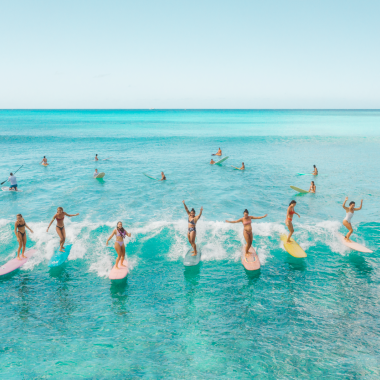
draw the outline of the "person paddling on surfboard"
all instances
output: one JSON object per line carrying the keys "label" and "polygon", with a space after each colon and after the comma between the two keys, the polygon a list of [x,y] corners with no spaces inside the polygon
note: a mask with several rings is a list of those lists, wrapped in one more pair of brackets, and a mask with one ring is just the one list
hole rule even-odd
{"label": "person paddling on surfboard", "polygon": [[246,248],[246,250],[245,255],[247,260],[247,256],[249,253],[249,249],[251,248],[253,239],[253,235],[251,223],[252,220],[261,219],[265,218],[269,214],[265,214],[264,216],[259,217],[249,216],[249,213],[247,209],[245,209],[243,218],[241,218],[236,221],[229,221],[227,220],[224,222],[229,223],[243,223],[244,228],[243,233],[245,239],[247,244],[245,248]]}
{"label": "person paddling on surfboard", "polygon": [[216,154],[212,154],[214,157],[214,155],[219,156],[223,155],[222,154],[222,151],[220,147],[219,146],[218,152]]}
{"label": "person paddling on surfboard", "polygon": [[57,222],[56,229],[58,235],[60,239],[60,247],[59,251],[64,252],[65,249],[64,246],[65,241],[66,237],[65,227],[63,221],[65,216],[72,217],[77,216],[80,214],[79,213],[71,215],[70,215],[65,212],[64,212],[62,207],[57,207],[57,212],[54,216],[48,227],[46,233],[49,229],[51,225],[56,218]]}
{"label": "person paddling on surfboard", "polygon": [[343,225],[350,231],[346,234],[345,239],[349,242],[351,242],[350,237],[353,232],[353,229],[351,224],[351,220],[355,211],[358,211],[362,209],[363,200],[361,200],[361,204],[359,208],[355,208],[355,203],[356,202],[352,201],[349,203],[349,207],[346,207],[345,205],[348,199],[348,197],[346,197],[343,204],[343,208],[344,208],[346,212],[346,216],[343,221]]}
{"label": "person paddling on surfboard", "polygon": [[17,188],[18,184],[17,186],[17,180],[15,176],[14,177],[13,173],[10,173],[10,176],[7,181],[10,182],[11,186],[9,188],[10,191],[18,191]]}
{"label": "person paddling on surfboard", "polygon": [[166,175],[165,177],[164,172],[161,172],[161,181],[166,180]]}
{"label": "person paddling on surfboard", "polygon": [[211,158],[210,164],[215,164],[215,161],[212,159]]}
{"label": "person paddling on surfboard", "polygon": [[240,170],[245,170],[245,165],[243,161],[242,164],[242,168],[241,166]]}
{"label": "person paddling on surfboard", "polygon": [[318,175],[318,171],[315,164],[314,166],[313,164],[314,170],[312,174],[314,175]]}
{"label": "person paddling on surfboard", "polygon": [[285,222],[290,232],[287,239],[287,243],[291,243],[290,239],[292,235],[294,232],[293,224],[292,223],[293,215],[296,214],[300,219],[300,215],[294,211],[294,207],[296,206],[296,201],[294,200],[292,200],[289,205],[288,209],[287,210],[287,214]]}
{"label": "person paddling on surfboard", "polygon": [[119,221],[116,228],[112,233],[108,239],[107,238],[106,246],[108,246],[108,242],[110,241],[113,236],[116,236],[116,241],[114,246],[118,256],[116,260],[115,266],[117,269],[121,269],[118,265],[120,262],[120,267],[126,267],[123,263],[125,259],[125,250],[124,239],[126,236],[131,237],[131,233],[129,233],[123,228],[122,224],[123,223]]}
{"label": "person paddling on surfboard", "polygon": [[309,193],[316,193],[316,186],[314,182],[315,181],[311,181],[311,184],[309,189]]}
{"label": "person paddling on surfboard", "polygon": [[95,159],[93,160],[98,161],[98,153],[97,155],[96,153],[95,158]]}
{"label": "person paddling on surfboard", "polygon": [[[26,259],[26,256],[24,255],[26,246],[27,239],[26,232],[25,228],[29,228],[28,229],[32,234],[33,232],[26,223],[24,219],[21,214],[16,215],[16,219],[14,231],[19,244],[19,246],[17,252],[17,259],[19,260]],[[20,258],[20,252],[22,248],[22,254]]]}
{"label": "person paddling on surfboard", "polygon": [[195,243],[196,235],[196,224],[199,219],[202,215],[203,207],[201,207],[200,212],[198,216],[195,216],[195,211],[193,207],[191,211],[189,211],[185,203],[185,201],[183,201],[184,206],[187,213],[189,217],[188,220],[188,240],[194,250],[192,256],[196,256],[197,254],[197,248]]}
{"label": "person paddling on surfboard", "polygon": [[44,156],[41,162],[40,163],[40,164],[47,165],[48,165],[47,161],[46,156]]}

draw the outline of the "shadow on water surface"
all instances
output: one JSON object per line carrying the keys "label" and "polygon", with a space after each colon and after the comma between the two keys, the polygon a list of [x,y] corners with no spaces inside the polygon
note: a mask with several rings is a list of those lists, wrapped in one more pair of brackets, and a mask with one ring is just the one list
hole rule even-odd
{"label": "shadow on water surface", "polygon": [[347,259],[349,263],[357,273],[362,274],[370,274],[373,272],[373,268],[368,264],[364,257],[359,254],[355,252],[353,252],[348,255]]}
{"label": "shadow on water surface", "polygon": [[285,258],[285,263],[287,263],[290,270],[297,271],[306,271],[307,269],[307,263],[306,259],[302,258],[295,258],[289,255],[288,255],[286,259]]}
{"label": "shadow on water surface", "polygon": [[201,261],[198,265],[192,266],[186,266],[184,270],[184,277],[186,281],[187,282],[192,285],[199,285],[201,266],[202,266],[202,262]]}
{"label": "shadow on water surface", "polygon": [[256,284],[261,275],[261,269],[256,270],[252,271],[248,270],[244,268],[245,273],[248,280],[248,286],[252,286],[252,285]]}

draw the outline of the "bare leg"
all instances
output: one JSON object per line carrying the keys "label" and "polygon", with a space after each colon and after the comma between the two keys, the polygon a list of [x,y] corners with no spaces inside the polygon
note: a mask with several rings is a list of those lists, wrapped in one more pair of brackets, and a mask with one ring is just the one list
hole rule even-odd
{"label": "bare leg", "polygon": [[121,253],[122,251],[121,255],[120,262],[120,267],[127,267],[124,265],[125,255],[125,246],[124,244],[121,248]]}
{"label": "bare leg", "polygon": [[115,249],[118,255],[118,256],[116,260],[115,267],[118,269],[120,269],[118,265],[120,261],[122,254],[121,248],[119,244],[117,243],[119,242],[115,242]]}
{"label": "bare leg", "polygon": [[193,231],[189,233],[188,236],[189,241],[193,249],[192,253],[194,254],[191,256],[196,256],[197,254],[197,250],[195,242],[196,234],[196,233],[197,232]]}
{"label": "bare leg", "polygon": [[17,238],[19,245],[17,252],[17,259],[20,260],[23,258],[20,258],[20,252],[23,245],[23,241],[22,240],[21,235],[22,234],[18,233],[18,237]]}
{"label": "bare leg", "polygon": [[350,231],[346,234],[345,239],[349,242],[351,242],[350,237],[353,232],[353,231],[351,223],[350,223],[345,220],[343,220],[343,225]]}
{"label": "bare leg", "polygon": [[292,242],[290,240],[290,239],[293,233],[294,233],[294,229],[291,221],[288,221],[286,224],[288,228],[290,233],[289,234],[287,240],[288,243]]}
{"label": "bare leg", "polygon": [[65,230],[63,227],[62,231],[59,227],[56,227],[56,230],[58,235],[60,239],[60,247],[59,251],[64,252],[64,249],[63,245],[65,241]]}
{"label": "bare leg", "polygon": [[244,230],[243,234],[247,244],[246,245],[245,255],[248,255],[249,253],[249,249],[251,248],[252,244],[253,236],[252,232],[250,233],[245,230]]}
{"label": "bare leg", "polygon": [[23,245],[22,248],[22,254],[21,258],[23,259],[27,257],[23,254],[25,254],[26,244],[27,239],[26,234],[26,232],[23,237],[21,237]]}

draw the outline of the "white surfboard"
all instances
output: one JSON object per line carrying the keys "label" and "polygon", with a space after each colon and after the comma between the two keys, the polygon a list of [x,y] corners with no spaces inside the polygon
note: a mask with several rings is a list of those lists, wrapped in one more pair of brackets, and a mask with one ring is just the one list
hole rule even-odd
{"label": "white surfboard", "polygon": [[102,172],[100,173],[96,176],[93,178],[99,179],[104,177],[106,175],[104,174],[106,173]]}
{"label": "white surfboard", "polygon": [[1,187],[2,191],[17,192],[21,192],[24,190],[16,190],[18,191],[13,190],[13,187],[10,191],[9,187],[2,187],[2,189]]}
{"label": "white surfboard", "polygon": [[348,247],[358,252],[367,253],[373,253],[373,251],[360,244],[353,241],[350,242],[346,240],[344,236],[340,234],[339,233],[339,237],[343,244]]}

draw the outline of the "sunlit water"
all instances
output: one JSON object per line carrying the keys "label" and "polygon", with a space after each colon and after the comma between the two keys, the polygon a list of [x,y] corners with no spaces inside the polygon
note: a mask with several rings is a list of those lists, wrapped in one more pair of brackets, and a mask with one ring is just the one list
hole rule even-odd
{"label": "sunlit water", "polygon": [[[88,378],[107,379],[132,377],[161,378],[317,379],[378,379],[380,375],[380,308],[379,215],[380,111],[148,111],[0,111],[1,182],[23,164],[16,176],[22,193],[0,192],[0,265],[13,258],[18,244],[13,231],[16,213],[21,213],[35,234],[28,233],[28,246],[39,251],[21,270],[0,279],[0,378]],[[126,282],[111,284],[108,274],[116,258],[115,249],[105,248],[105,242],[119,219],[132,235],[126,246],[130,271]],[[243,237],[241,224],[230,225],[223,221],[239,219],[246,207],[253,216],[268,214],[267,218],[253,223],[253,242],[263,266],[257,274],[245,271],[240,261]],[[71,214],[79,212],[80,216],[65,220],[68,243],[74,244],[68,260],[60,269],[50,270],[47,265],[59,243],[54,224],[47,234],[45,230],[59,205]],[[363,209],[353,215],[354,240],[372,249],[372,254],[355,253],[345,248],[338,239],[338,232],[345,232],[341,222],[345,215],[342,205],[345,195],[358,203],[364,198]],[[205,211],[197,226],[197,242],[202,254],[200,266],[184,268],[183,258],[189,247],[186,234],[188,220],[181,200],[198,211],[202,205]],[[287,207],[291,199],[297,199],[294,237],[307,253],[307,259],[294,259],[281,247],[279,235],[286,231],[284,223]],[[295,174],[311,172],[315,163],[321,174],[316,178],[317,194],[298,195],[288,186],[293,185],[307,190],[313,177]],[[220,167],[208,165],[212,155],[220,146],[229,159]],[[158,177],[163,169],[167,182],[158,182],[145,177],[142,172]],[[95,168],[107,174],[102,182],[91,178]],[[239,166],[245,161],[246,172],[233,170],[231,165]],[[49,167],[38,165],[44,155],[48,157]],[[96,152],[101,161],[94,162]]]}

